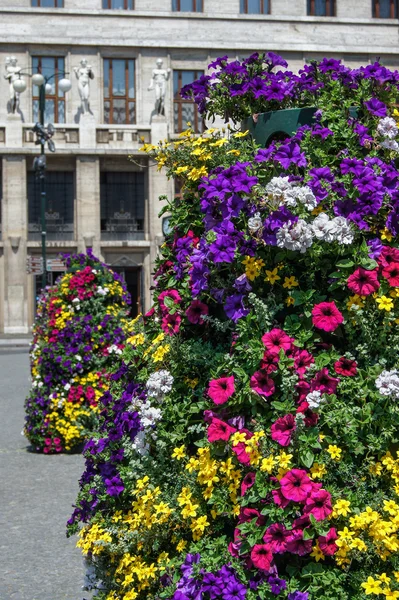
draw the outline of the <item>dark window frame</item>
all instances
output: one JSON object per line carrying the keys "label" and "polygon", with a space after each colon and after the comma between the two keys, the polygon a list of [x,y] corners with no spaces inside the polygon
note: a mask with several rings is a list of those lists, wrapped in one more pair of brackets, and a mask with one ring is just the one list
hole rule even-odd
{"label": "dark window frame", "polygon": [[203,120],[200,115],[194,101],[192,100],[183,99],[180,95],[180,91],[185,86],[182,86],[182,73],[188,71],[194,73],[193,82],[205,74],[203,70],[191,69],[174,69],[173,73],[178,73],[178,88],[176,92],[174,92],[173,103],[173,114],[175,114],[175,107],[178,107],[177,129],[175,126],[175,117],[174,120],[174,133],[180,133],[184,131],[182,115],[183,105],[192,103],[195,106],[193,123],[191,121],[191,127],[195,133],[201,133],[204,128]]}
{"label": "dark window frame", "polygon": [[205,0],[191,0],[192,4],[193,7],[191,11],[182,11],[181,8],[181,0],[172,0],[172,12],[194,12],[199,13],[203,12],[204,6],[203,7],[204,1]]}
{"label": "dark window frame", "polygon": [[[50,82],[55,87],[55,94],[50,95],[46,93],[46,101],[50,100],[54,100],[54,123],[66,124],[66,104],[65,93],[59,90],[59,80],[65,75],[65,57],[61,56],[44,56],[32,56],[32,66],[36,59],[38,62],[37,71],[34,67],[34,72],[42,73],[42,59],[55,59],[55,75]],[[59,102],[62,102],[64,106],[64,121],[59,121]],[[35,95],[34,91],[40,89],[33,87],[32,102],[39,101],[39,94]],[[59,60],[63,61],[63,68],[59,69]],[[46,71],[42,74],[46,75]],[[63,95],[59,95],[60,92]]]}
{"label": "dark window frame", "polygon": [[372,17],[375,18],[386,18],[397,19],[399,15],[398,6],[398,0],[390,0],[390,16],[388,17],[381,17],[380,14],[380,0],[372,0]]}
{"label": "dark window frame", "polygon": [[[335,17],[336,15],[336,0],[325,0],[326,10],[326,17]],[[316,15],[315,6],[315,0],[308,0],[307,7],[307,12],[308,16],[322,16],[320,15]]]}
{"label": "dark window frame", "polygon": [[[118,58],[114,57],[112,58],[104,57],[103,62],[104,60],[103,66],[105,65],[105,61],[109,61],[109,82],[108,89],[109,95],[105,96],[105,88],[104,91],[104,123],[116,125],[131,125],[136,124],[137,119],[136,114],[137,103],[136,94],[136,62],[134,58]],[[113,61],[118,60],[125,60],[125,88],[126,92],[125,96],[115,96],[112,94],[113,86]],[[125,99],[125,110],[126,118],[125,123],[115,123],[113,119],[114,109],[113,110],[114,100],[120,100]],[[129,64],[130,60],[133,64],[133,77],[134,97],[129,97]],[[134,104],[134,117],[133,121],[130,121],[129,116],[129,105],[130,103]],[[105,121],[105,103],[109,101],[109,120]]]}
{"label": "dark window frame", "polygon": [[[144,235],[147,229],[146,221],[148,208],[147,208],[145,188],[145,174],[140,171],[114,171],[100,170],[100,227],[102,235],[107,232],[107,222],[111,221],[116,213],[130,213],[131,217],[138,225],[137,234]],[[119,233],[126,233],[129,231],[130,221],[126,221],[126,230],[124,230],[124,225],[119,222]],[[117,233],[109,239],[126,239],[122,236],[118,237]]]}
{"label": "dark window frame", "polygon": [[134,0],[124,0],[124,7],[122,8],[114,8],[112,5],[113,0],[102,0],[102,8],[105,10],[134,10]]}
{"label": "dark window frame", "polygon": [[[255,14],[266,15],[270,15],[271,13],[271,0],[259,0],[260,2],[260,9],[259,13],[249,13],[248,10],[248,0],[240,0],[240,14],[249,14],[251,15]],[[265,4],[267,8],[266,12],[265,10]]]}
{"label": "dark window frame", "polygon": [[54,2],[54,6],[52,7],[42,7],[41,4],[43,0],[31,0],[31,7],[50,8],[64,8],[64,0],[53,0]]}

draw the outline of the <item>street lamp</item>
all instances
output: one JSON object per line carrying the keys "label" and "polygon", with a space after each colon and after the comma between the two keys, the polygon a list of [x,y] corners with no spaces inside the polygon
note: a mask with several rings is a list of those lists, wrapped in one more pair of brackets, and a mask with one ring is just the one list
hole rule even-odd
{"label": "street lamp", "polygon": [[[41,209],[41,225],[42,255],[43,266],[42,281],[42,289],[45,289],[47,282],[46,243],[46,198],[45,181],[46,163],[45,148],[46,142],[50,152],[55,152],[55,146],[52,138],[55,132],[54,126],[50,123],[45,128],[45,121],[46,93],[52,92],[52,86],[48,82],[59,74],[57,73],[50,76],[45,76],[40,73],[29,74],[31,73],[19,72],[20,77],[13,82],[14,89],[17,93],[21,93],[25,91],[27,87],[26,81],[21,77],[24,76],[30,77],[33,85],[39,87],[39,120],[32,129],[36,136],[35,144],[41,146],[40,156],[34,158],[34,169],[40,181]],[[58,82],[58,88],[64,93],[68,92],[72,86],[71,81],[65,77],[66,73],[62,72],[62,77]]]}

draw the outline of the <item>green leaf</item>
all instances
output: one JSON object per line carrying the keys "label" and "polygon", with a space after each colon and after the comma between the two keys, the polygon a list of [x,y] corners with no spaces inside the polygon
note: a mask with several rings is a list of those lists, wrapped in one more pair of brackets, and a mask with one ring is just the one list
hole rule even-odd
{"label": "green leaf", "polygon": [[305,467],[309,468],[312,466],[315,457],[313,452],[309,449],[302,452],[300,454],[300,459],[302,463]]}
{"label": "green leaf", "polygon": [[354,266],[356,264],[350,259],[344,259],[340,261],[339,260],[336,264],[336,267],[343,268],[350,268]]}

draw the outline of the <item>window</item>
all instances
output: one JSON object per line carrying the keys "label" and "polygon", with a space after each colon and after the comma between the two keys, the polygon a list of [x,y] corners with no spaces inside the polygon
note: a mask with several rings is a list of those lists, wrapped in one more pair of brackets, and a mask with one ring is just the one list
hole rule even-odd
{"label": "window", "polygon": [[336,0],[308,0],[308,4],[307,11],[308,15],[313,16],[336,16]]}
{"label": "window", "polygon": [[203,12],[203,0],[172,0],[172,11],[177,12]]}
{"label": "window", "polygon": [[398,18],[398,0],[372,0],[372,12],[374,18]]}
{"label": "window", "polygon": [[240,14],[270,14],[270,4],[269,0],[240,0]]}
{"label": "window", "polygon": [[64,6],[64,0],[31,0],[31,5],[32,7],[53,8],[63,8]]}
{"label": "window", "polygon": [[130,171],[124,172],[102,171],[100,175],[101,232],[101,240],[110,240],[144,239],[145,208],[144,173]]}
{"label": "window", "polygon": [[105,9],[114,9],[129,10],[133,10],[134,6],[134,0],[102,0],[102,8]]}
{"label": "window", "polygon": [[[51,78],[48,83],[52,90],[46,91],[45,118],[45,123],[65,123],[65,94],[58,87],[58,81],[64,77],[65,62],[64,58],[52,57],[33,57],[32,62],[33,73],[40,72],[47,78]],[[33,121],[39,121],[39,87],[33,86]]]}
{"label": "window", "polygon": [[136,122],[135,98],[135,61],[131,59],[104,59],[104,122],[108,124],[132,124]]}
{"label": "window", "polygon": [[[71,171],[55,171],[47,170],[45,179],[46,199],[46,216],[47,236],[49,240],[74,240],[74,173]],[[27,178],[28,212],[29,219],[28,236],[30,240],[41,240],[41,205],[40,182],[35,173],[29,170]]]}
{"label": "window", "polygon": [[203,75],[203,71],[185,70],[175,70],[173,74],[174,96],[174,132],[179,133],[187,129],[189,122],[196,133],[201,133],[203,130],[203,122],[193,101],[184,99],[180,96],[180,92],[183,87],[191,83],[199,78]]}

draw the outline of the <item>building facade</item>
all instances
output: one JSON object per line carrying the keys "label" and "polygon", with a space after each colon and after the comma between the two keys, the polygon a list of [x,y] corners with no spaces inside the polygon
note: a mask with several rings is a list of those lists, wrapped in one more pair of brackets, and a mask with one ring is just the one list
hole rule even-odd
{"label": "building facade", "polygon": [[[37,294],[40,288],[40,278],[26,272],[26,257],[41,255],[40,188],[32,164],[39,151],[32,128],[39,115],[39,89],[31,85],[31,75],[36,72],[54,76],[47,86],[45,120],[54,124],[56,153],[47,152],[47,257],[54,258],[61,252],[84,251],[88,248],[123,275],[133,298],[133,313],[150,306],[151,274],[156,253],[163,240],[159,195],[174,196],[174,187],[139,150],[142,144],[176,136],[190,121],[199,131],[203,125],[192,103],[180,100],[179,89],[208,70],[207,65],[219,55],[242,58],[257,50],[270,50],[281,53],[295,70],[307,61],[329,55],[344,59],[351,67],[379,60],[393,69],[398,65],[398,0],[197,0],[0,0],[0,262],[0,333],[27,333],[33,321]],[[17,102],[9,83],[13,68],[20,69],[28,85]],[[158,68],[165,86],[165,115],[156,104],[154,70]],[[59,83],[65,72],[72,83],[72,89],[64,94]]]}

